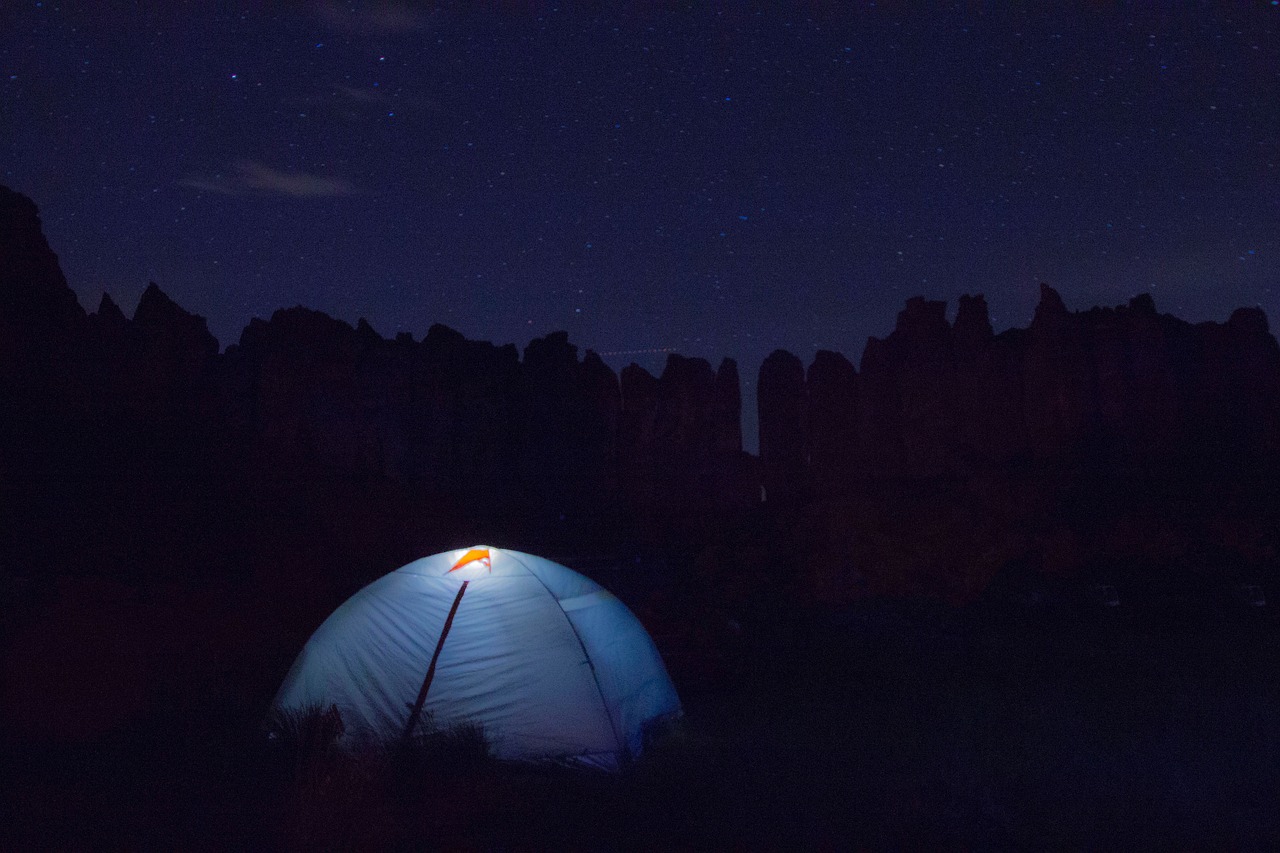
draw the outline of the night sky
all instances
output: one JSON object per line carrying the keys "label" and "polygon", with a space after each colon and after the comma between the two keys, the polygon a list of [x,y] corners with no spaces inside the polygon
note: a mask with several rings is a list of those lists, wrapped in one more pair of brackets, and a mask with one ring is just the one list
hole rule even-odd
{"label": "night sky", "polygon": [[1117,303],[1149,290],[1160,308],[1191,320],[1224,319],[1234,306],[1259,304],[1277,319],[1280,236],[1280,2],[1222,4],[1197,13],[1087,10],[985,14],[976,2],[920,13],[914,4],[788,4],[786,13],[718,4],[497,4],[493,10],[397,3],[21,2],[0,4],[0,160],[4,183],[34,198],[71,284],[91,311],[106,290],[129,312],[150,279],[186,308],[202,315],[225,347],[250,318],[301,303],[354,323],[362,315],[384,336],[445,323],[474,338],[520,344],[559,328],[618,368],[633,360],[657,372],[670,349],[711,360],[738,357],[749,409],[759,361],[778,346],[809,359],[821,347],[859,358],[867,335],[886,335],[907,296],[954,300],[963,292],[985,292],[997,330],[1029,321],[1042,279],[1058,288],[1071,309]]}

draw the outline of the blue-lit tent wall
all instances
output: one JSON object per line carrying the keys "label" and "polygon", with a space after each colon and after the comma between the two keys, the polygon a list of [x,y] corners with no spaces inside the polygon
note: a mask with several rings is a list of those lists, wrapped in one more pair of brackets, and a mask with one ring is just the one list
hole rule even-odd
{"label": "blue-lit tent wall", "polygon": [[487,559],[456,566],[468,551],[447,552],[417,560],[371,583],[340,606],[310,637],[274,699],[279,709],[337,706],[349,741],[389,740],[402,734],[463,582],[468,585],[443,643],[424,705],[424,715],[441,727],[464,721],[482,724],[498,758],[563,761],[611,769],[640,753],[649,725],[680,714],[679,699],[651,638],[625,605],[593,581],[555,562],[516,551],[492,548]]}

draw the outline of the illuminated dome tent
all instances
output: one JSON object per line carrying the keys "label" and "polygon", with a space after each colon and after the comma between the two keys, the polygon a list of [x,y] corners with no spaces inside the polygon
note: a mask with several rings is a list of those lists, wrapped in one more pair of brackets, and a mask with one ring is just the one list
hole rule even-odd
{"label": "illuminated dome tent", "polygon": [[417,560],[369,584],[334,611],[309,639],[286,677],[273,703],[282,710],[337,706],[348,740],[389,740],[407,734],[425,716],[441,727],[463,722],[481,723],[497,758],[552,759],[614,770],[625,756],[638,756],[649,724],[681,713],[677,694],[651,638],[628,608],[595,582],[557,563],[517,551],[479,547],[443,553]]}

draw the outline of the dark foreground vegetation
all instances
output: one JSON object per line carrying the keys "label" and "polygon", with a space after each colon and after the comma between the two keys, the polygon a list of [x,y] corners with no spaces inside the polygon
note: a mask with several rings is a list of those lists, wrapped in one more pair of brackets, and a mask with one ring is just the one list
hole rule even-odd
{"label": "dark foreground vegetation", "polygon": [[[1280,688],[1272,675],[1280,638],[1264,608],[1225,606],[1192,614],[1163,607],[1030,608],[989,600],[963,610],[910,601],[868,602],[843,611],[743,624],[725,638],[715,668],[677,670],[687,717],[657,738],[643,758],[618,776],[498,762],[486,757],[483,732],[466,727],[427,734],[412,745],[354,754],[333,748],[323,720],[266,720],[274,680],[243,672],[155,702],[123,723],[73,743],[55,736],[7,741],[5,759],[11,801],[4,846],[14,848],[532,849],[864,847],[1273,848],[1280,840]],[[93,707],[94,696],[63,697]]]}

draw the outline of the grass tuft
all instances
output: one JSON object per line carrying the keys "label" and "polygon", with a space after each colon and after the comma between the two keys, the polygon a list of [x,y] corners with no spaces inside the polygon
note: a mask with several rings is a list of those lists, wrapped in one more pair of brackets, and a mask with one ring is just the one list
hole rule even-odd
{"label": "grass tuft", "polygon": [[267,738],[273,749],[299,760],[310,760],[330,755],[337,748],[339,740],[346,729],[336,705],[326,706],[316,703],[297,708],[272,708],[265,723]]}

